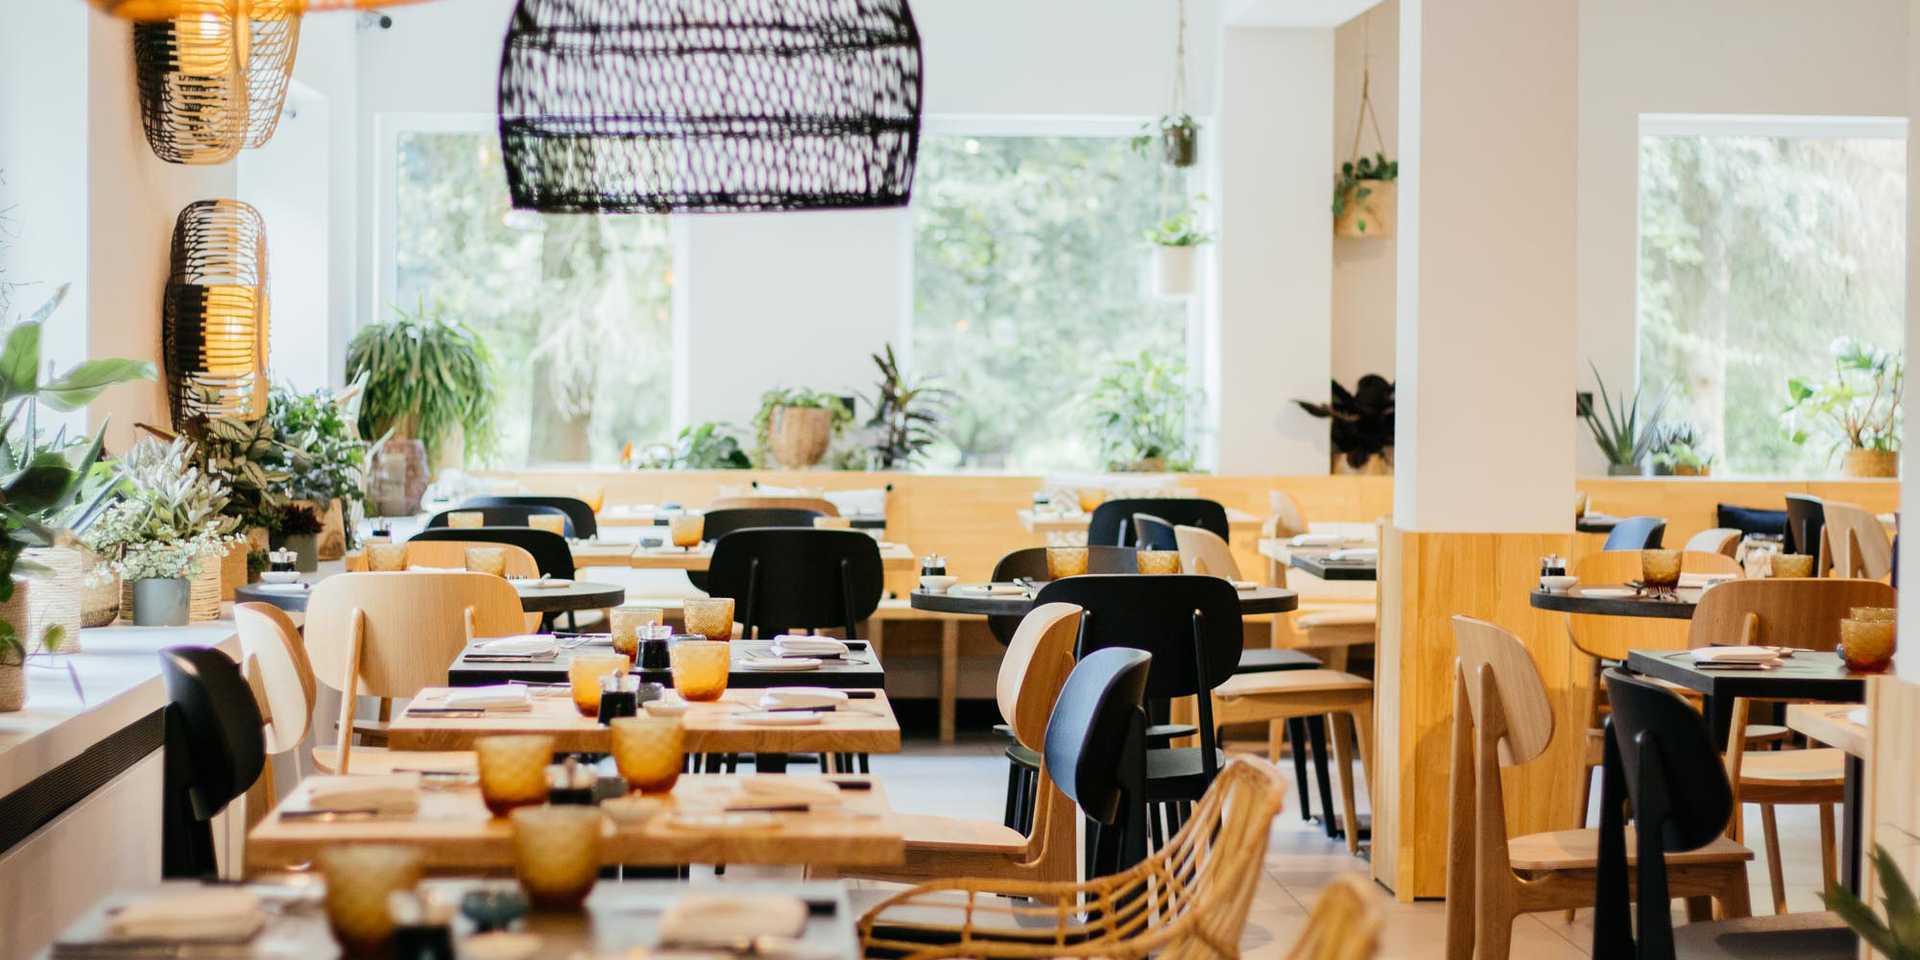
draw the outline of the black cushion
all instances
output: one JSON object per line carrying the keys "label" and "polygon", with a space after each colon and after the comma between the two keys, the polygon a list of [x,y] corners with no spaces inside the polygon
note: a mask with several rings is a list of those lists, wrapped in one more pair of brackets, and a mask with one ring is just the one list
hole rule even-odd
{"label": "black cushion", "polygon": [[1772,536],[1785,536],[1787,517],[1786,510],[1772,510],[1724,504],[1717,505],[1716,523],[1718,527],[1740,530],[1744,534],[1756,534]]}

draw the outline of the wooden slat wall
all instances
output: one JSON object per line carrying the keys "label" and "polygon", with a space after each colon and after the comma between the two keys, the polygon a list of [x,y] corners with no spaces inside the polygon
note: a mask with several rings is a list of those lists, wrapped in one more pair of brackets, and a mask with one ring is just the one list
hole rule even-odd
{"label": "wooden slat wall", "polygon": [[[1869,751],[1866,761],[1866,807],[1863,817],[1863,855],[1870,856],[1876,845],[1884,846],[1911,882],[1920,878],[1920,753],[1916,753],[1911,739],[1920,727],[1920,686],[1889,676],[1869,684]],[[1862,863],[1863,899],[1880,911],[1881,891],[1869,858]],[[1863,944],[1860,955],[1865,960],[1878,956]]]}

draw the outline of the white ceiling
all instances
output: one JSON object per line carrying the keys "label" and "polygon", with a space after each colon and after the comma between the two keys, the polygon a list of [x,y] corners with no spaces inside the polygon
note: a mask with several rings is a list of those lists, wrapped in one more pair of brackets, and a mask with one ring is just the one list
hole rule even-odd
{"label": "white ceiling", "polygon": [[1222,0],[1222,24],[1230,26],[1289,27],[1300,28],[1338,26],[1376,5],[1382,0]]}

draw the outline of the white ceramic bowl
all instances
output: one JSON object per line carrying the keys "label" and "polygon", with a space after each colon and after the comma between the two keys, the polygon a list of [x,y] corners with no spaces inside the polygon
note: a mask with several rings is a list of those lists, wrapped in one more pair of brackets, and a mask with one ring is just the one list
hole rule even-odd
{"label": "white ceramic bowl", "polygon": [[291,584],[299,581],[300,575],[297,571],[264,571],[260,576],[262,582],[270,584]]}
{"label": "white ceramic bowl", "polygon": [[1541,587],[1551,593],[1565,593],[1578,582],[1578,578],[1574,576],[1541,576],[1540,581]]}
{"label": "white ceramic bowl", "polygon": [[919,578],[919,584],[924,591],[933,594],[944,594],[957,583],[957,577],[950,575],[924,575]]}

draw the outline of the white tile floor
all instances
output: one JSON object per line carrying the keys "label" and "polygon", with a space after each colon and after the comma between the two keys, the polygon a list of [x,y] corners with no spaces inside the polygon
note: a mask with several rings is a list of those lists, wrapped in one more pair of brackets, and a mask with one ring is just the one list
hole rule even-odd
{"label": "white tile floor", "polygon": [[[1348,856],[1343,842],[1327,839],[1318,824],[1301,821],[1288,767],[1289,793],[1284,811],[1274,822],[1265,872],[1251,910],[1243,944],[1247,958],[1284,957],[1316,896],[1332,877],[1344,871],[1366,875],[1366,862]],[[945,747],[911,739],[904,754],[873,757],[874,774],[883,777],[894,805],[902,811],[999,820],[1004,802],[1005,762],[995,739],[980,738]],[[1781,807],[1778,812],[1790,911],[1820,910],[1817,818],[1812,807]],[[1402,904],[1380,891],[1388,907],[1388,925],[1380,958],[1438,958],[1444,954],[1444,904],[1436,900]],[[1525,916],[1515,924],[1512,956],[1526,960],[1558,960],[1588,956],[1592,932],[1590,911],[1582,911],[1571,925],[1558,913]],[[1756,808],[1748,807],[1747,830],[1757,855],[1748,872],[1755,912],[1770,913],[1772,904],[1763,861],[1758,855],[1761,834]]]}

